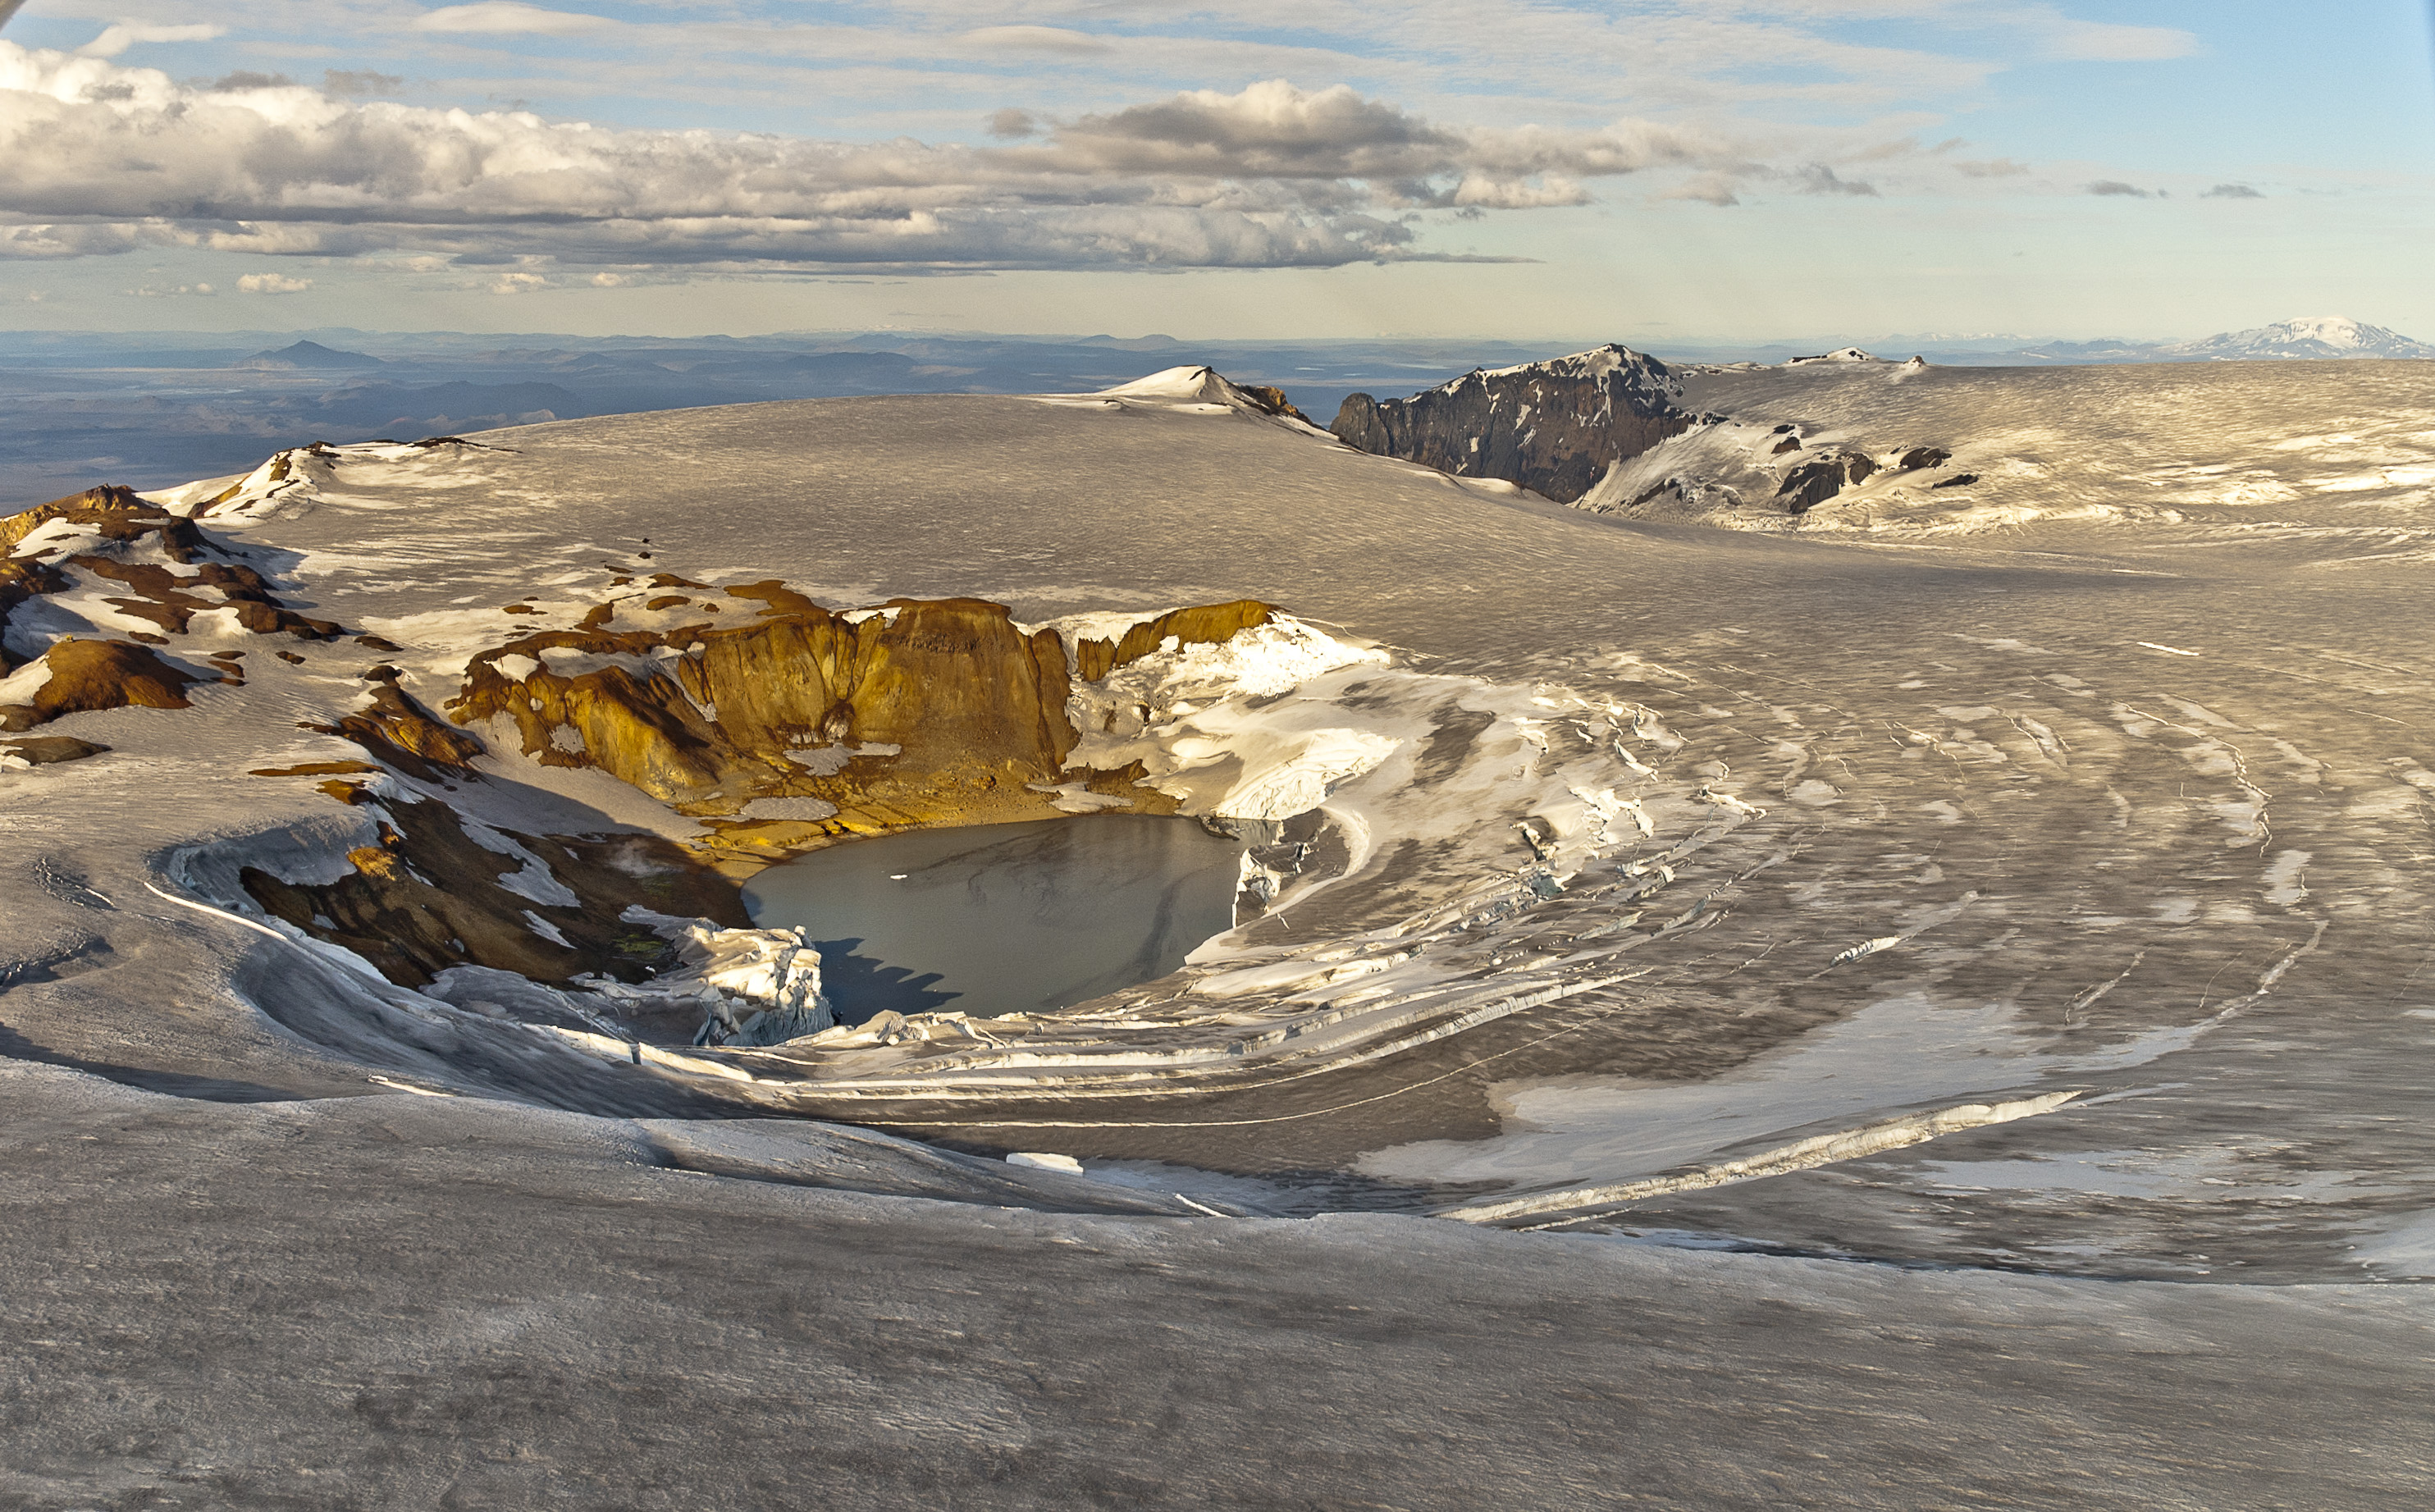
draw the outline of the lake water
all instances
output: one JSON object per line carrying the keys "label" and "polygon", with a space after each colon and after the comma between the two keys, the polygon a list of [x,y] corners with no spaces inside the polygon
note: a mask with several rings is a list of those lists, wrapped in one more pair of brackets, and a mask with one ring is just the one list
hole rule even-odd
{"label": "lake water", "polygon": [[907,1013],[949,1008],[985,1017],[1066,1006],[1167,974],[1200,942],[1230,928],[1242,847],[1183,818],[1102,815],[1014,824],[913,832],[843,843],[764,870],[744,890],[752,919],[764,927],[805,926],[821,954],[824,988],[842,1022],[858,1022],[887,1008]]}

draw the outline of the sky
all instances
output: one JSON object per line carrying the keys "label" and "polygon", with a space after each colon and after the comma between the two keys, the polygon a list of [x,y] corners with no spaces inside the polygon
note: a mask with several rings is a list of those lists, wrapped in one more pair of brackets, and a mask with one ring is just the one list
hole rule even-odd
{"label": "sky", "polygon": [[0,329],[235,331],[328,327],[676,335],[889,329],[1233,338],[1482,337],[1647,343],[1979,335],[2169,339],[2336,313],[2435,339],[2435,56],[2427,0],[2356,0],[2307,8],[2244,0],[920,0],[889,6],[729,0],[491,0],[438,8],[406,0],[0,0]]}

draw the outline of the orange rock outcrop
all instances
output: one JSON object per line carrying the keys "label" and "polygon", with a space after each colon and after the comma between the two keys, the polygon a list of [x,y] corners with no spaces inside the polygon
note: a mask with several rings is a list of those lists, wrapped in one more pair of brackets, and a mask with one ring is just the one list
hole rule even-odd
{"label": "orange rock outcrop", "polygon": [[0,707],[0,730],[24,730],[68,713],[129,707],[181,709],[191,706],[183,690],[204,679],[167,664],[149,648],[128,642],[67,638],[53,644],[42,660],[49,666],[49,679],[33,692],[31,704]]}
{"label": "orange rock outcrop", "polygon": [[[526,635],[475,658],[449,714],[466,726],[503,717],[527,755],[546,765],[598,767],[705,822],[715,835],[700,848],[737,868],[753,868],[842,834],[941,824],[997,822],[1056,815],[1051,787],[1078,782],[1148,813],[1173,812],[1176,800],[1124,775],[1067,767],[1077,738],[1066,713],[1072,686],[1067,647],[1054,630],[1022,631],[1005,606],[976,599],[892,600],[875,609],[835,613],[777,581],[727,588],[724,596],[761,606],[751,621],[709,623],[717,589],[661,576],[644,610],[691,621],[694,605],[705,619],[670,627],[619,630],[613,604],[593,610],[577,627]],[[1135,627],[1116,641],[1083,641],[1073,653],[1080,677],[1093,680],[1157,650],[1169,640],[1214,644],[1271,618],[1269,606],[1247,601],[1175,610]],[[792,813],[760,799],[803,799]],[[699,589],[700,599],[667,591]]]}
{"label": "orange rock outcrop", "polygon": [[1242,630],[1269,624],[1275,613],[1272,607],[1257,601],[1239,600],[1217,605],[1183,608],[1132,626],[1118,642],[1097,639],[1077,641],[1076,672],[1084,681],[1097,681],[1116,670],[1158,650],[1170,635],[1183,644],[1225,643]]}

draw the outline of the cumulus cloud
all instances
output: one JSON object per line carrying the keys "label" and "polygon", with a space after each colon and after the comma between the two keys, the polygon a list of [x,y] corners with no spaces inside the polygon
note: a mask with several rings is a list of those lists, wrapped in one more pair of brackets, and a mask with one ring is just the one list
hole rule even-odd
{"label": "cumulus cloud", "polygon": [[2203,192],[2200,198],[2235,198],[2248,199],[2265,198],[2261,192],[2246,184],[2235,183],[2219,183]]}
{"label": "cumulus cloud", "polygon": [[2091,182],[2085,186],[2085,193],[2093,196],[2114,198],[2154,198],[2153,192],[2119,180],[2105,180]]}
{"label": "cumulus cloud", "polygon": [[1740,203],[1734,180],[1722,173],[1709,172],[1694,175],[1668,191],[1664,198],[1701,202],[1721,208],[1736,206]]}
{"label": "cumulus cloud", "polygon": [[[263,77],[183,85],[158,72],[0,43],[0,255],[48,258],[160,244],[258,254],[442,253],[472,266],[540,257],[596,266],[715,264],[888,265],[902,266],[1307,266],[1427,256],[1403,213],[1418,208],[1512,210],[1584,203],[1587,181],[1663,166],[1746,168],[1728,146],[1679,129],[1636,122],[1594,129],[1448,128],[1340,85],[1312,92],[1273,80],[1231,94],[1206,91],[1058,123],[1001,113],[992,129],[1032,135],[1006,146],[824,142],[771,135],[608,129],[515,112],[474,112],[365,101]],[[429,14],[499,18],[537,8],[489,5]]]}
{"label": "cumulus cloud", "polygon": [[245,274],[238,279],[238,287],[243,293],[268,295],[286,295],[305,292],[314,285],[311,279],[300,279],[277,273]]}

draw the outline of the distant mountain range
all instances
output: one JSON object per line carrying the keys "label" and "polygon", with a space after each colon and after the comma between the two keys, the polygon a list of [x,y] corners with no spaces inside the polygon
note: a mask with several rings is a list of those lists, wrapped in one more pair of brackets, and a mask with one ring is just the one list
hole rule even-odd
{"label": "distant mountain range", "polygon": [[2027,344],[2004,350],[1970,350],[1927,352],[1931,361],[2005,365],[2274,360],[2374,359],[2435,359],[2435,344],[2418,341],[2383,327],[2338,316],[2289,319],[2266,326],[2216,335],[2200,340],[2171,343],[2141,342],[2112,338],[2084,341]]}
{"label": "distant mountain range", "polygon": [[[0,332],[0,404],[12,422],[0,430],[0,514],[105,481],[147,488],[250,468],[272,450],[315,441],[457,433],[533,421],[801,398],[902,393],[1092,392],[1175,363],[1211,364],[1239,382],[1280,388],[1305,413],[1324,421],[1356,391],[1381,404],[1444,385],[1469,371],[1539,363],[1597,344],[1459,338],[1183,343],[1167,336],[1028,337],[890,332],[656,338],[314,329],[230,333]],[[1845,348],[1840,335],[1794,342],[1725,344],[1669,338],[1632,341],[1671,366],[1920,358],[1945,368],[2340,358],[2435,358],[2435,346],[2344,318],[2288,321],[2190,342],[2041,341],[2011,335],[1897,334]]]}
{"label": "distant mountain range", "polygon": [[2387,328],[2358,322],[2343,317],[2292,319],[2255,329],[2218,335],[2204,340],[2164,348],[2176,360],[2216,360],[2379,358],[2435,359],[2435,346],[2406,337]]}
{"label": "distant mountain range", "polygon": [[[2341,317],[2299,318],[2181,343],[2111,337],[2087,340],[2038,340],[2014,335],[1909,334],[1882,336],[1824,356],[1848,360],[1854,352],[1895,361],[1915,354],[1937,366],[2046,366],[2243,360],[2435,359],[2435,344],[2418,341],[2388,329]],[[1815,361],[1826,343],[1796,345],[1782,342],[1728,346],[1694,341],[1650,341],[1648,346],[1669,360],[1695,363],[1753,363],[1763,365]]]}
{"label": "distant mountain range", "polygon": [[368,369],[387,366],[383,359],[360,352],[332,349],[310,340],[300,340],[283,350],[259,352],[232,364],[233,368],[251,370],[329,370]]}

